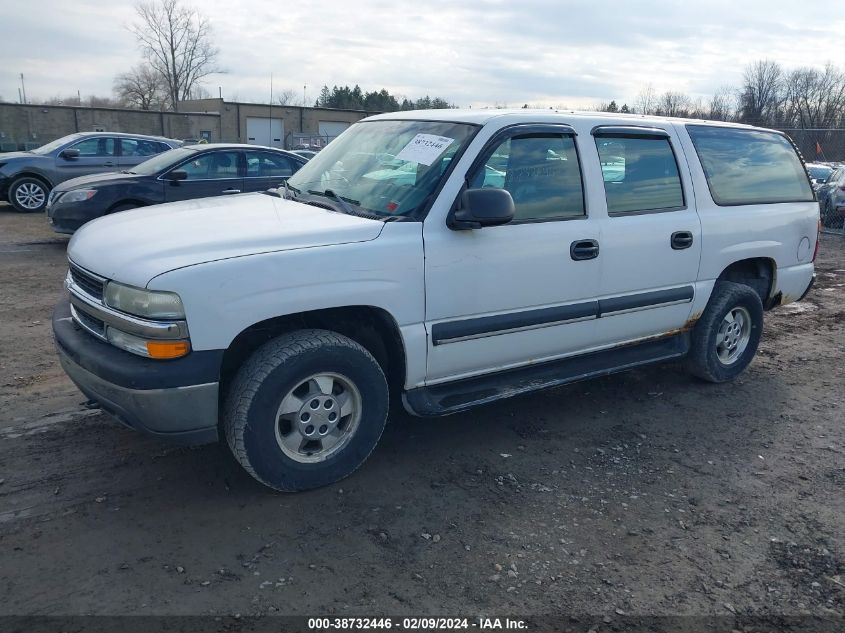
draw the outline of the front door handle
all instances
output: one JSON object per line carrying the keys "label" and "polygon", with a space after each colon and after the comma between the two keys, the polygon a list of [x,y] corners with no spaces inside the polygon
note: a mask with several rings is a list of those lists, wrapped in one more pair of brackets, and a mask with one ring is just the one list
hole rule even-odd
{"label": "front door handle", "polygon": [[579,261],[587,260],[596,258],[599,254],[599,245],[597,241],[592,239],[586,239],[584,240],[577,240],[571,243],[570,248],[570,255],[572,260]]}
{"label": "front door handle", "polygon": [[110,161],[104,163],[104,166],[110,167],[114,166],[114,163]]}
{"label": "front door handle", "polygon": [[237,189],[227,189],[222,191],[223,194],[236,194],[241,193],[241,190]]}
{"label": "front door handle", "polygon": [[672,234],[670,242],[672,250],[683,250],[691,247],[694,241],[692,233],[689,231],[677,231]]}

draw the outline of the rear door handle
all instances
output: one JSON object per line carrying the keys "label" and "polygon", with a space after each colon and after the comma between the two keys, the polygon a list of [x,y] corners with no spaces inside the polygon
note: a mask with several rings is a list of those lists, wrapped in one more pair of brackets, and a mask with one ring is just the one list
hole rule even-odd
{"label": "rear door handle", "polygon": [[676,231],[671,236],[671,248],[674,250],[682,250],[691,247],[694,241],[692,233],[689,231]]}
{"label": "rear door handle", "polygon": [[104,165],[105,166],[109,167],[114,166],[114,163],[112,162],[105,162]]}
{"label": "rear door handle", "polygon": [[577,240],[571,243],[570,248],[570,255],[572,260],[579,261],[587,260],[596,258],[599,254],[599,245],[597,241],[592,239],[586,239],[584,240]]}
{"label": "rear door handle", "polygon": [[236,194],[241,193],[241,190],[237,189],[227,189],[222,191],[223,194]]}

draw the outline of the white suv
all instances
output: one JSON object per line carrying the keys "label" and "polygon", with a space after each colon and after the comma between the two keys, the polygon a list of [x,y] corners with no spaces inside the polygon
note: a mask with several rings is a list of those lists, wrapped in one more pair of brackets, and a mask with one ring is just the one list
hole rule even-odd
{"label": "white suv", "polygon": [[353,472],[373,450],[383,430],[391,400],[418,416],[449,414],[509,396],[683,356],[693,374],[715,383],[733,379],[750,363],[758,346],[765,309],[802,299],[813,283],[820,211],[800,157],[785,134],[759,128],[679,119],[541,111],[443,111],[389,113],[358,122],[310,161],[278,191],[192,201],[115,214],[87,224],[69,243],[68,299],[55,310],[54,329],[62,365],[83,392],[128,425],[173,440],[198,444],[225,436],[236,458],[256,479],[278,490],[301,490],[331,483]]}

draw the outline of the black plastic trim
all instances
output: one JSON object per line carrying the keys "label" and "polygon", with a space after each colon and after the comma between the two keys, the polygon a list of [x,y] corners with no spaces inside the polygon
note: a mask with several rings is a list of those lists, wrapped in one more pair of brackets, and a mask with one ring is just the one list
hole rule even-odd
{"label": "black plastic trim", "polygon": [[433,324],[432,329],[432,339],[433,345],[443,344],[455,339],[493,335],[505,331],[517,329],[547,326],[551,324],[593,317],[597,316],[599,302],[595,300],[581,303],[530,310],[500,315],[495,315]]}
{"label": "black plastic trim", "polygon": [[70,313],[69,300],[66,296],[55,308],[52,319],[53,331],[57,345],[79,366],[102,379],[121,387],[140,390],[165,389],[218,382],[224,350],[193,351],[183,358],[171,360],[156,360],[141,357],[117,348],[94,337],[74,323]]}
{"label": "black plastic trim", "polygon": [[415,415],[424,416],[446,415],[512,396],[614,373],[643,365],[664,361],[683,356],[689,351],[690,336],[687,332],[676,335],[544,363],[433,386],[413,389],[405,392],[403,398],[406,408]]}
{"label": "black plastic trim", "polygon": [[690,302],[694,296],[694,287],[689,285],[681,287],[610,298],[552,307],[526,310],[518,312],[436,323],[431,327],[432,345],[439,345],[464,339],[485,337],[516,330],[544,327],[593,317],[597,318],[626,310],[656,307],[667,303]]}
{"label": "black plastic trim", "polygon": [[640,138],[644,137],[653,138],[670,138],[670,134],[665,130],[660,128],[640,126],[623,126],[602,125],[594,127],[590,133],[595,137],[601,137],[608,136],[624,138]]}
{"label": "black plastic trim", "polygon": [[599,299],[599,317],[611,313],[642,308],[655,307],[668,303],[693,301],[694,293],[693,285],[682,287],[648,292],[625,296],[603,299]]}

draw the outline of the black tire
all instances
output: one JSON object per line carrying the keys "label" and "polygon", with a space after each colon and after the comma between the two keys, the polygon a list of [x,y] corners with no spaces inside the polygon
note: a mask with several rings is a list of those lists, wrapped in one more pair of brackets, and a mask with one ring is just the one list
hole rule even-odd
{"label": "black tire", "polygon": [[[290,492],[320,487],[333,483],[351,474],[366,460],[379,440],[385,426],[389,404],[387,381],[378,363],[368,351],[353,340],[332,331],[309,329],[283,335],[264,344],[241,366],[226,393],[223,409],[223,425],[228,444],[235,458],[255,479],[275,490]],[[277,440],[277,428],[284,423],[277,415],[283,399],[309,377],[321,373],[334,373],[350,381],[360,396],[360,414],[357,425],[341,448],[321,461],[303,464],[285,453]]]}
{"label": "black tire", "polygon": [[[8,192],[8,200],[15,210],[21,213],[35,213],[44,211],[51,188],[43,181],[37,178],[25,176],[14,180],[10,186]],[[38,206],[31,206],[25,203],[26,200],[39,201]]]}
{"label": "black tire", "polygon": [[[763,329],[763,307],[760,297],[754,289],[744,284],[724,281],[717,281],[710,299],[706,308],[693,329],[691,347],[687,360],[687,367],[693,375],[710,382],[721,383],[733,380],[749,365],[757,350]],[[750,318],[750,328],[746,345],[740,354],[728,364],[722,361],[717,352],[718,335],[727,314],[737,309],[743,309]]]}

